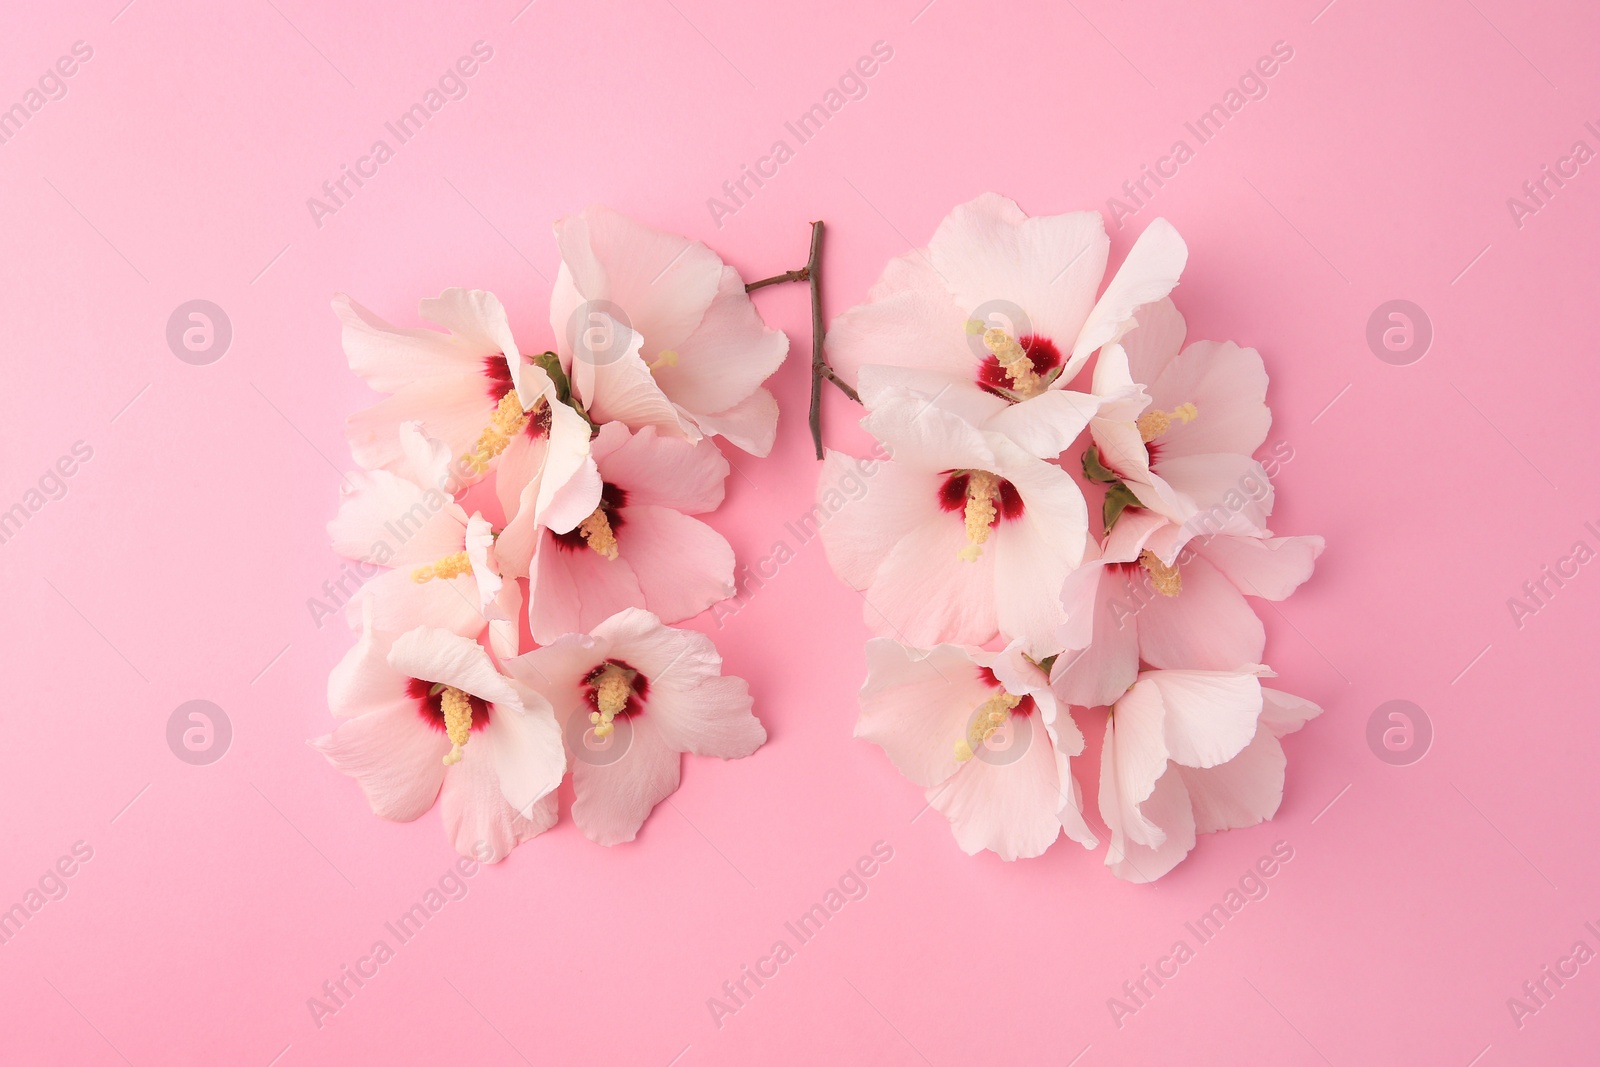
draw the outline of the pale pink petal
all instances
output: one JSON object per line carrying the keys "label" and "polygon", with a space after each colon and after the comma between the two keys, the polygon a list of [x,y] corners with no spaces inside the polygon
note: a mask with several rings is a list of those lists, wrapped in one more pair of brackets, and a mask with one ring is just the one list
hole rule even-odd
{"label": "pale pink petal", "polygon": [[1324,538],[1317,536],[1251,538],[1228,536],[1201,539],[1197,548],[1199,555],[1225,575],[1241,592],[1273,601],[1282,601],[1311,576],[1314,562],[1324,549]]}
{"label": "pale pink petal", "polygon": [[1062,389],[1050,389],[1032,398],[1013,404],[1007,405],[982,425],[984,429],[1003,434],[1032,455],[1044,459],[1053,459],[1074,444],[1099,409],[1101,397]]}
{"label": "pale pink petal", "polygon": [[[632,328],[645,335],[651,354],[680,346],[700,323],[716,294],[724,268],[719,257],[700,242],[655,230],[610,209],[596,205],[585,208],[579,216],[566,216],[555,223],[556,238],[576,291],[587,301],[607,300],[622,308]],[[570,322],[551,322],[558,338],[569,338]]]}
{"label": "pale pink petal", "polygon": [[405,700],[407,677],[389,666],[388,655],[393,638],[392,634],[374,632],[370,616],[365,619],[361,636],[330,673],[328,685],[328,700],[331,712],[335,717],[346,718],[383,710]]}
{"label": "pale pink petal", "polygon": [[[1187,524],[1195,533],[1220,533],[1253,536],[1265,536],[1267,519],[1273,507],[1273,489],[1263,466],[1247,455],[1219,453],[1160,458],[1153,469],[1190,504],[1188,514],[1174,517],[1174,521]],[[1139,486],[1130,485],[1143,500]]]}
{"label": "pale pink petal", "polygon": [[[727,410],[745,401],[782,363],[788,348],[788,336],[765,325],[746,292],[743,281],[734,268],[723,266],[716,295],[692,333],[677,343],[655,342],[648,358],[654,363],[665,348],[677,354],[659,364],[654,372],[657,383],[672,401],[690,412],[712,413]],[[647,347],[653,341],[646,330]]]}
{"label": "pale pink petal", "polygon": [[615,331],[616,335],[600,358],[581,354],[573,359],[571,369],[572,386],[592,419],[602,422],[612,420],[620,421],[635,429],[653,425],[676,436],[693,436],[698,432],[681,418],[669,398],[663,393],[640,354],[642,336],[602,314],[604,328]]}
{"label": "pale pink petal", "polygon": [[369,580],[352,598],[346,606],[346,617],[352,627],[359,625],[362,615],[369,612],[374,626],[383,631],[398,633],[423,623],[466,637],[475,637],[483,631],[485,621],[479,605],[477,584],[471,574],[449,579],[433,579],[423,583],[413,581],[410,568],[387,571]]}
{"label": "pale pink petal", "polygon": [[[969,318],[990,301],[1004,301],[1021,309],[1027,318],[1027,332],[1053,341],[1065,358],[1084,327],[1105,270],[1109,246],[1100,213],[1092,211],[1029,218],[1010,200],[988,192],[950,212],[929,242],[929,256],[960,308]],[[1068,365],[1062,377],[1069,381],[1097,343]],[[1024,328],[1020,322],[1007,329],[1014,336]]]}
{"label": "pale pink petal", "polygon": [[1171,412],[1186,402],[1194,404],[1198,415],[1188,422],[1176,421],[1158,440],[1165,456],[1231,453],[1250,455],[1264,442],[1272,420],[1265,398],[1268,381],[1262,358],[1256,351],[1227,342],[1202,341],[1191,344],[1172,360],[1153,382],[1147,382],[1153,408]]}
{"label": "pale pink petal", "polygon": [[724,537],[704,523],[670,508],[631,504],[618,510],[622,521],[616,531],[620,560],[631,567],[643,602],[617,605],[608,615],[625,606],[646,607],[668,623],[688,618],[735,594],[733,550]]}
{"label": "pale pink petal", "polygon": [[465,747],[470,748],[480,740],[488,745],[493,755],[493,765],[506,803],[526,817],[532,818],[535,805],[558,787],[566,771],[567,761],[561,731],[550,704],[542,695],[528,687],[522,687],[517,705],[492,705],[488,725]]}
{"label": "pale pink petal", "polygon": [[1137,619],[1140,652],[1144,660],[1153,667],[1227,671],[1261,661],[1265,643],[1264,626],[1238,589],[1204,559],[1194,555],[1179,566],[1181,592],[1170,597],[1148,589]]}
{"label": "pale pink petal", "polygon": [[[818,485],[816,513],[827,518],[818,525],[828,561],[839,578],[857,590],[869,588],[883,560],[910,530],[930,522],[941,522],[947,517],[938,504],[938,476],[882,459],[861,459],[826,449]],[[831,493],[844,502],[835,509],[828,506]]]}
{"label": "pale pink petal", "polygon": [[1160,841],[1152,846],[1130,839],[1113,827],[1106,863],[1116,876],[1132,883],[1149,883],[1171,871],[1193,849],[1196,831],[1193,812],[1184,782],[1175,769],[1170,769],[1157,783],[1151,795],[1142,806],[1146,817],[1164,828]]}
{"label": "pale pink petal", "polygon": [[1171,760],[1188,766],[1204,768],[1223,763],[1237,755],[1255,734],[1262,709],[1261,688],[1256,674],[1240,671],[1159,670],[1146,672],[1136,688],[1148,684],[1158,689],[1164,710],[1164,745]]}
{"label": "pale pink petal", "polygon": [[523,599],[521,584],[514,580],[504,582],[495,603],[491,607],[492,618],[488,620],[489,645],[495,656],[502,660],[516,656],[520,651],[520,634]]}
{"label": "pale pink petal", "polygon": [[654,807],[679,787],[681,755],[664,740],[657,724],[648,711],[641,715],[630,716],[631,738],[627,752],[614,762],[598,763],[576,760],[572,768],[575,799],[572,808],[573,821],[590,840],[605,846],[632,841]]}
{"label": "pale pink petal", "polygon": [[1276,736],[1281,737],[1299,730],[1305,723],[1323,712],[1321,707],[1307,700],[1264,686],[1261,689],[1264,705],[1259,722]]}
{"label": "pale pink petal", "polygon": [[441,813],[447,838],[458,853],[485,863],[495,863],[505,858],[516,845],[549,829],[557,819],[556,797],[553,792],[531,805],[524,814],[512,806],[504,795],[496,768],[497,761],[493,743],[482,735],[487,731],[478,733],[463,749],[460,762],[448,769],[440,795]]}
{"label": "pale pink petal", "polygon": [[852,307],[834,320],[825,334],[825,351],[830,364],[848,384],[860,385],[859,375],[866,365],[881,365],[923,370],[978,392],[975,378],[982,360],[964,326],[971,308],[958,307],[954,297],[920,250],[891,259],[870,293],[870,302]]}
{"label": "pale pink petal", "polygon": [[755,751],[766,739],[765,729],[752,713],[752,703],[745,680],[722,674],[722,660],[710,638],[697,631],[666,628],[649,612],[623,612],[595,630],[611,641],[612,652],[642,672],[649,681],[644,713],[659,729],[663,743],[677,750],[726,759],[741,758]]}
{"label": "pale pink petal", "polygon": [[1180,352],[1186,335],[1186,322],[1169,297],[1139,307],[1134,315],[1138,325],[1122,338],[1120,343],[1125,352],[1132,380],[1146,384],[1153,383]]}
{"label": "pale pink petal", "polygon": [[1029,507],[1018,521],[1000,521],[991,534],[983,554],[993,556],[995,589],[993,596],[996,623],[1003,634],[1023,640],[1029,653],[1039,658],[1061,651],[1058,633],[1066,619],[1059,593],[1077,559],[1062,552],[1057,536],[1072,528],[1056,526],[1060,517],[1038,512]]}
{"label": "pale pink petal", "polygon": [[518,702],[518,696],[505,677],[498,672],[483,648],[474,641],[439,629],[421,627],[400,635],[395,639],[389,654],[390,666],[407,677],[447,684],[494,704]]}
{"label": "pale pink petal", "polygon": [[1096,561],[1074,570],[1063,585],[1062,598],[1069,622],[1060,635],[1067,649],[1059,654],[1052,668],[1052,687],[1059,698],[1071,704],[1088,707],[1111,705],[1134,684],[1138,674],[1138,632],[1135,620],[1142,604],[1125,578]]}
{"label": "pale pink petal", "polygon": [[1012,717],[1011,729],[1026,732],[1027,748],[1014,762],[989,762],[979,755],[965,762],[948,781],[927,791],[930,805],[947,816],[958,845],[969,855],[988,848],[1007,861],[1041,855],[1063,831],[1058,815],[1063,798],[1055,748],[1039,714]]}
{"label": "pale pink petal", "polygon": [[670,508],[691,515],[712,511],[722,504],[730,465],[712,441],[702,439],[698,443],[660,435],[654,427],[647,427],[630,436],[620,424],[606,424],[593,446],[605,480],[625,491],[629,505],[652,505]]}
{"label": "pale pink petal", "polygon": [[342,293],[333,297],[333,308],[342,323],[342,342],[352,370],[378,392],[391,392],[420,379],[457,376],[476,373],[481,369],[482,352],[465,346],[450,336],[431,329],[397,328]]}
{"label": "pale pink petal", "polygon": [[[996,610],[996,582],[998,551],[986,550],[973,562],[958,557],[968,543],[960,513],[944,514],[902,533],[879,567],[865,593],[864,617],[870,630],[880,636],[892,637],[919,648],[944,643],[981,645],[995,636],[998,630]],[[825,539],[842,517],[837,516],[824,529]]]}
{"label": "pale pink petal", "polygon": [[350,472],[346,477],[348,488],[343,491],[338,513],[327,526],[334,550],[343,556],[385,566],[403,567],[426,563],[461,550],[466,528],[466,513],[439,489],[420,486],[383,470]]}
{"label": "pale pink petal", "polygon": [[859,694],[860,710],[854,736],[880,746],[903,775],[921,787],[933,787],[946,780],[963,766],[955,754],[955,744],[965,738],[974,712],[997,691],[984,681],[969,652],[955,645],[940,645],[925,651],[882,638],[869,640],[866,646],[867,678]]}
{"label": "pale pink petal", "polygon": [[451,287],[446,289],[437,297],[421,301],[420,312],[423,317],[445,328],[462,343],[460,347],[481,355],[502,354],[510,366],[520,361],[520,355],[512,335],[504,307],[492,292]]}
{"label": "pale pink petal", "polygon": [[590,631],[597,623],[625,608],[645,606],[644,596],[632,567],[625,558],[610,560],[586,546],[569,548],[558,543],[547,533],[540,537],[530,569],[529,620],[533,641],[546,645],[566,633]]}
{"label": "pale pink petal", "polygon": [[716,413],[688,413],[680,409],[680,414],[692,420],[702,433],[722,437],[736,447],[755,456],[764,457],[769,454],[775,442],[779,409],[774,396],[766,388],[757,388],[747,399],[732,407]]}
{"label": "pale pink petal", "polygon": [[1202,833],[1253,826],[1275,815],[1281,801],[1286,761],[1281,747],[1270,731],[1262,730],[1231,760],[1208,769],[1197,769],[1173,764],[1187,787],[1197,832]]}
{"label": "pale pink petal", "polygon": [[1164,297],[1176,286],[1187,259],[1186,245],[1171,224],[1163,218],[1157,218],[1140,235],[1127,257],[1099,298],[1076,339],[1068,365],[1067,380],[1092,352],[1110,341],[1117,340],[1129,330],[1138,309]]}
{"label": "pale pink petal", "polygon": [[366,469],[378,469],[406,461],[406,453],[399,435],[401,424],[420,421],[427,435],[441,442],[456,457],[470,452],[493,414],[496,401],[488,392],[487,379],[477,375],[416,379],[398,387],[390,397],[347,417],[346,434],[355,461]]}
{"label": "pale pink petal", "polygon": [[365,793],[375,815],[397,821],[411,821],[427,811],[436,800],[446,769],[441,761],[451,746],[444,734],[427,725],[414,701],[404,700],[383,709],[356,716],[341,723],[331,734],[311,742],[339,771],[356,779]]}
{"label": "pale pink petal", "polygon": [[1101,816],[1114,831],[1137,843],[1156,848],[1163,842],[1164,830],[1142,813],[1141,807],[1151,796],[1168,765],[1164,723],[1166,712],[1161,693],[1150,676],[1145,675],[1117,701],[1107,727],[1103,744],[1100,795]]}

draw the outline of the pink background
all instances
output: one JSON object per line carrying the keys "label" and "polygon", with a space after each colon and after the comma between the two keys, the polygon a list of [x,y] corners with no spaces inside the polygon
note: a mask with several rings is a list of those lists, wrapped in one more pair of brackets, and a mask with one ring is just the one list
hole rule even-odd
{"label": "pink background", "polygon": [[[1578,2],[1234,0],[1176,10],[1147,0],[755,4],[678,0],[617,4],[332,5],[112,0],[19,7],[0,40],[0,107],[15,101],[79,39],[94,55],[0,152],[5,388],[0,391],[1,510],[82,440],[94,454],[0,551],[4,677],[0,907],[18,901],[80,840],[94,855],[0,952],[0,1059],[8,1063],[884,1063],[1554,1064],[1594,1061],[1600,963],[1589,963],[1519,1029],[1505,1002],[1600,924],[1596,694],[1600,565],[1589,564],[1518,627],[1506,602],[1600,525],[1595,355],[1600,163],[1590,163],[1519,229],[1505,201],[1600,123],[1599,12]],[[313,622],[306,602],[340,571],[324,532],[347,461],[341,419],[369,398],[344,365],[328,297],[340,289],[411,325],[417,300],[452,284],[494,289],[528,348],[546,346],[552,219],[594,200],[708,242],[752,279],[802,264],[809,219],[827,220],[825,300],[830,317],[861,298],[887,258],[925,240],[949,207],[993,187],[1037,214],[1098,207],[1158,157],[1280,39],[1294,59],[1113,238],[1116,258],[1158,213],[1174,221],[1192,250],[1178,299],[1195,335],[1256,345],[1272,373],[1273,442],[1289,443],[1274,528],[1329,539],[1315,579],[1265,619],[1282,687],[1323,703],[1327,714],[1289,742],[1290,780],[1275,823],[1213,837],[1157,886],[1126,886],[1069,842],[1028,863],[966,857],[879,750],[850,738],[863,662],[860,604],[811,543],[715,635],[731,671],[749,680],[771,743],[745,762],[686,761],[683,786],[632,845],[604,851],[563,822],[469,886],[319,1029],[306,1005],[454,862],[434,813],[403,827],[374,820],[357,791],[304,744],[328,727],[324,678],[353,637]],[[772,458],[742,457],[715,525],[753,562],[808,508],[816,469],[804,429],[804,360],[774,378],[785,420]],[[454,100],[319,229],[304,204],[480,39],[494,55]],[[895,857],[720,1030],[705,1005],[880,839]],[[894,57],[747,205],[716,227],[705,201],[769,146],[880,39]],[[1280,841],[1294,859],[1120,1029],[1108,1005]],[[1421,362],[1392,367],[1367,348],[1368,315],[1395,297],[1425,308],[1436,337]],[[1368,749],[1367,718],[1392,698],[1421,705],[1437,733],[1424,760],[1391,767]],[[235,339],[214,365],[180,363],[164,340],[172,309],[198,297],[225,308]],[[191,767],[168,750],[167,717],[192,698],[221,705],[235,734],[220,762]],[[803,286],[759,294],[767,319],[809,345]],[[829,441],[863,449],[849,404],[829,393]]]}

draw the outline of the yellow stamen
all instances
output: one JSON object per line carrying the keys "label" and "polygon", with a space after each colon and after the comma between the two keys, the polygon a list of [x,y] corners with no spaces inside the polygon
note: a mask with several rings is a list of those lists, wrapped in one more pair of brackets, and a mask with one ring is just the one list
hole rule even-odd
{"label": "yellow stamen", "polygon": [[967,477],[965,515],[966,534],[969,544],[958,552],[958,559],[969,562],[975,562],[981,554],[981,546],[987,541],[997,514],[995,502],[999,494],[1000,479],[994,474],[984,471],[970,471]]}
{"label": "yellow stamen", "polygon": [[597,508],[579,525],[579,531],[591,549],[608,560],[617,560],[619,552],[618,544],[603,505]]}
{"label": "yellow stamen", "polygon": [[1179,595],[1181,588],[1181,577],[1178,566],[1165,564],[1151,550],[1144,550],[1139,557],[1139,563],[1149,573],[1152,586],[1162,595],[1172,597]]}
{"label": "yellow stamen", "polygon": [[468,694],[451,686],[445,686],[439,694],[441,707],[444,717],[447,736],[452,743],[452,748],[443,758],[444,765],[451,767],[462,759],[462,750],[469,739],[472,720],[472,708]]}
{"label": "yellow stamen", "polygon": [[[481,474],[487,471],[490,461],[500,455],[514,438],[525,429],[534,412],[525,410],[514,387],[502,396],[490,421],[490,425],[483,430],[473,449],[464,457],[475,473]],[[545,402],[542,396],[534,408]]]}
{"label": "yellow stamen", "polygon": [[653,372],[662,367],[675,367],[678,363],[678,353],[674,350],[669,349],[661,352],[655,360],[648,365],[648,369]]}
{"label": "yellow stamen", "polygon": [[984,345],[996,358],[1011,380],[1013,390],[1025,397],[1031,397],[1040,390],[1042,380],[1034,369],[1032,361],[1021,344],[1002,329],[992,328],[985,331],[982,338]]}
{"label": "yellow stamen", "polygon": [[411,573],[411,579],[419,585],[434,579],[449,579],[471,573],[472,569],[469,557],[466,550],[443,557],[432,563],[417,567]]}
{"label": "yellow stamen", "polygon": [[1190,402],[1186,402],[1170,413],[1158,410],[1148,411],[1136,421],[1143,442],[1148,443],[1162,436],[1171,428],[1172,422],[1176,420],[1186,424],[1196,418],[1198,414],[1196,406]]}
{"label": "yellow stamen", "polygon": [[605,669],[592,684],[595,690],[598,711],[590,713],[589,719],[594,726],[594,736],[602,739],[614,732],[614,717],[625,709],[631,696],[634,673],[609,662]]}
{"label": "yellow stamen", "polygon": [[966,762],[972,758],[977,748],[982,746],[1008,719],[1010,711],[1020,703],[1021,697],[1000,690],[977,708],[966,737],[956,742],[954,746],[955,757],[960,762]]}

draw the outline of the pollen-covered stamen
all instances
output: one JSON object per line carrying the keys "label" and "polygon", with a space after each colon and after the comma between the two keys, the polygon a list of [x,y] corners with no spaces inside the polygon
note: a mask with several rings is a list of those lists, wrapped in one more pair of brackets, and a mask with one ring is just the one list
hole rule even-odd
{"label": "pollen-covered stamen", "polygon": [[959,551],[958,556],[962,561],[973,562],[979,558],[982,545],[987,541],[997,515],[996,501],[1000,492],[1001,479],[989,472],[973,470],[968,474],[966,486],[965,526],[968,545]]}
{"label": "pollen-covered stamen", "polygon": [[426,564],[413,569],[410,576],[415,583],[422,584],[434,579],[449,579],[472,573],[472,568],[467,551],[462,551],[441,558],[430,564]]}
{"label": "pollen-covered stamen", "polygon": [[607,560],[617,560],[619,552],[617,543],[604,503],[593,511],[580,525],[578,530],[590,548]]}
{"label": "pollen-covered stamen", "polygon": [[602,671],[588,683],[594,688],[597,710],[589,715],[595,737],[603,739],[615,731],[614,718],[625,710],[634,690],[633,685],[636,672],[613,663],[607,663]]}
{"label": "pollen-covered stamen", "polygon": [[989,328],[982,335],[983,343],[1005,371],[1013,389],[1024,397],[1031,397],[1041,390],[1043,381],[1037,373],[1025,347],[1003,329]]}
{"label": "pollen-covered stamen", "polygon": [[443,686],[439,694],[440,706],[443,713],[446,733],[453,746],[443,758],[444,766],[456,765],[461,760],[463,747],[468,742],[473,718],[473,712],[470,699],[466,693],[452,686]]}
{"label": "pollen-covered stamen", "polygon": [[678,363],[678,354],[675,350],[670,349],[660,352],[655,360],[648,364],[648,368],[652,373],[663,367],[675,367]]}
{"label": "pollen-covered stamen", "polygon": [[1002,690],[996,693],[977,708],[966,736],[954,743],[954,755],[959,762],[966,762],[972,758],[977,748],[981,747],[994,733],[1004,725],[1012,710],[1018,706],[1022,698]]}
{"label": "pollen-covered stamen", "polygon": [[1197,418],[1198,410],[1192,402],[1186,402],[1171,412],[1153,410],[1141,415],[1136,422],[1143,442],[1149,443],[1157,439],[1169,431],[1174,420],[1185,424]]}
{"label": "pollen-covered stamen", "polygon": [[490,462],[504,451],[514,437],[525,429],[534,415],[547,401],[541,396],[533,411],[525,411],[516,390],[512,388],[501,397],[488,427],[483,430],[473,448],[466,456],[466,460],[475,473],[481,474],[487,471]]}
{"label": "pollen-covered stamen", "polygon": [[1141,553],[1138,562],[1150,575],[1151,586],[1159,593],[1168,597],[1176,597],[1181,591],[1181,576],[1176,563],[1170,565],[1163,562],[1150,550],[1146,549]]}

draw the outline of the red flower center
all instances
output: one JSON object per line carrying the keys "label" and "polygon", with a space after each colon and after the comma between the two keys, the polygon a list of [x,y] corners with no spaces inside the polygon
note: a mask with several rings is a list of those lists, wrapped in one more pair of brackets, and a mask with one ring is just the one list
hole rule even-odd
{"label": "red flower center", "polygon": [[[484,374],[488,384],[488,394],[496,405],[514,387],[508,362],[503,354],[495,354],[484,359]],[[551,413],[547,405],[540,405],[529,420],[523,432],[531,438],[548,437],[551,425]]]}
{"label": "red flower center", "polygon": [[[442,733],[446,730],[445,717],[442,705],[442,692],[431,692],[438,683],[412,677],[407,684],[407,695],[417,703],[418,709],[424,720],[433,728]],[[471,731],[481,730],[489,721],[489,706],[483,699],[469,693],[468,697],[472,712]]]}
{"label": "red flower center", "polygon": [[[1062,366],[1063,362],[1059,351],[1053,342],[1046,338],[1033,335],[1024,335],[1017,340],[1032,363],[1034,372],[1043,378]],[[1013,399],[1012,379],[994,354],[985,357],[978,371],[977,382],[984,390],[1009,400]]]}
{"label": "red flower center", "polygon": [[[964,471],[947,472],[939,491],[939,502],[942,509],[948,512],[964,512],[968,497],[969,473]],[[1001,479],[998,483],[998,498],[996,502],[998,517],[1004,521],[1019,518],[1024,512],[1024,503],[1018,491],[1009,481]]]}

